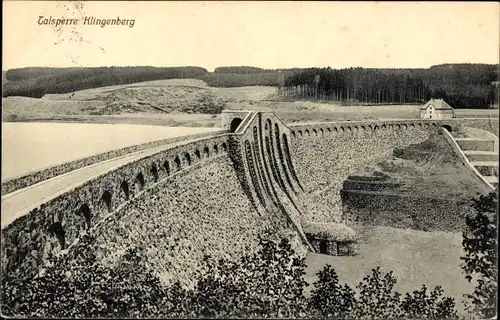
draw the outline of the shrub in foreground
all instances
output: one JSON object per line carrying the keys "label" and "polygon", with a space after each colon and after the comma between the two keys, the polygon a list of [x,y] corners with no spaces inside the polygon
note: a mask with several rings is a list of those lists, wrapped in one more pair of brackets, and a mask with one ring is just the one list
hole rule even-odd
{"label": "shrub in foreground", "polygon": [[466,218],[466,229],[463,234],[463,247],[466,254],[460,258],[463,262],[461,266],[469,282],[476,278],[477,283],[472,293],[465,295],[466,301],[466,306],[468,311],[483,318],[491,318],[496,315],[497,307],[498,267],[498,254],[497,233],[498,211],[498,189],[485,196],[482,196],[478,199],[473,200],[473,206],[476,212],[474,216]]}
{"label": "shrub in foreground", "polygon": [[[31,317],[53,316],[58,317],[82,317],[133,318],[144,317],[197,318],[330,318],[412,318],[431,319],[456,317],[453,298],[442,298],[442,290],[438,287],[429,294],[425,286],[402,299],[400,294],[392,290],[396,281],[391,271],[384,276],[377,267],[354,290],[347,285],[341,285],[334,269],[328,264],[320,273],[309,298],[305,298],[304,291],[307,285],[303,278],[305,268],[304,259],[297,256],[286,239],[279,242],[261,240],[259,250],[236,261],[206,259],[206,268],[193,289],[184,289],[178,282],[165,286],[143,263],[145,259],[144,251],[140,248],[129,249],[123,257],[112,266],[102,266],[91,250],[78,252],[69,262],[59,259],[49,266],[43,274],[30,279],[4,279],[2,290],[3,314]],[[81,245],[92,244],[92,239],[87,236]]]}
{"label": "shrub in foreground", "polygon": [[354,319],[454,319],[458,317],[455,308],[455,301],[451,298],[442,296],[443,290],[438,286],[430,293],[424,284],[420,290],[415,290],[412,294],[407,293],[404,299],[401,299],[401,294],[393,290],[397,281],[392,272],[383,275],[378,267],[372,270],[371,274],[366,276],[356,287],[359,291],[357,293],[347,285],[340,285],[337,273],[328,265],[318,273],[318,281],[314,283],[314,288],[309,299],[309,315],[315,318]]}

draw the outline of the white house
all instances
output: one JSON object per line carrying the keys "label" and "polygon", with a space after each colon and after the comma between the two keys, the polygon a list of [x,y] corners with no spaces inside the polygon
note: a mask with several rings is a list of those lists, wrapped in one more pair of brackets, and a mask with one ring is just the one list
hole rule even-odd
{"label": "white house", "polygon": [[437,120],[450,119],[454,118],[454,109],[447,103],[442,99],[431,99],[425,104],[420,108],[421,119]]}

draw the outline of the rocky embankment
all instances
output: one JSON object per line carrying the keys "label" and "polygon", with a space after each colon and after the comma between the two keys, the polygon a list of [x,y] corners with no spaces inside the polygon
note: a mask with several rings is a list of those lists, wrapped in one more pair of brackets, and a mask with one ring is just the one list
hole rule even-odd
{"label": "rocky embankment", "polygon": [[427,140],[421,143],[395,150],[393,156],[372,166],[367,167],[350,176],[344,181],[341,192],[344,211],[352,223],[375,225],[382,225],[401,228],[409,228],[427,231],[437,230],[444,231],[461,231],[465,222],[464,217],[472,212],[469,203],[471,198],[475,197],[480,187],[477,180],[469,174],[461,164],[459,159],[453,152],[440,135],[431,135]]}

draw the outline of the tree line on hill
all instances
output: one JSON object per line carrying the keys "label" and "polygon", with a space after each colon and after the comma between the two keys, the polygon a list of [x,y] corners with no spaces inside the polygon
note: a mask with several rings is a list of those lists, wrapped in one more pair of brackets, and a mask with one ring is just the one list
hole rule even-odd
{"label": "tree line on hill", "polygon": [[255,86],[277,86],[278,82],[277,80],[278,76],[275,72],[253,73],[244,74],[242,73],[224,73],[226,72],[217,73],[208,73],[198,79],[202,80],[206,82],[208,86],[217,87],[232,87]]}
{"label": "tree line on hill", "polygon": [[[68,257],[59,256],[41,273],[34,277],[22,279],[5,272],[2,278],[2,313],[7,316],[24,317],[39,317],[140,318],[284,318],[375,319],[458,319],[454,298],[443,296],[443,289],[438,286],[431,290],[424,285],[410,293],[403,295],[393,290],[397,281],[392,271],[384,274],[377,266],[354,288],[340,282],[337,272],[329,264],[317,273],[318,279],[313,283],[309,297],[305,297],[305,261],[294,252],[288,240],[275,241],[261,239],[259,249],[236,260],[215,260],[205,257],[203,271],[190,289],[183,288],[178,281],[165,286],[146,264],[145,248],[131,248],[112,266],[103,266],[95,255],[95,239],[86,233],[73,249]],[[477,213],[467,217],[463,238],[462,268],[468,281],[477,280],[473,293],[465,295],[467,309],[472,316],[484,319],[495,317],[497,311],[498,251],[497,239],[498,205],[497,189],[488,195],[473,199],[471,205]]]}
{"label": "tree line on hill", "polygon": [[494,104],[498,105],[499,95],[498,86],[492,84],[499,79],[498,65],[476,64],[444,64],[425,69],[391,69],[353,68],[343,69],[321,68],[267,69],[248,66],[237,66],[217,67],[212,73],[201,67],[171,67],[167,68],[147,67],[54,68],[24,68],[8,70],[5,75],[8,82],[3,85],[3,97],[12,96],[25,96],[38,98],[51,93],[65,93],[104,86],[128,84],[145,81],[179,78],[195,78],[205,81],[209,86],[218,87],[263,86],[274,86],[278,88],[278,96],[285,99],[327,100],[351,104],[394,104],[423,103],[431,98],[442,98],[456,108],[484,108]]}
{"label": "tree line on hill", "polygon": [[284,99],[331,100],[350,103],[397,104],[406,104],[411,103],[422,104],[432,98],[442,98],[455,108],[482,108],[498,103],[498,88],[492,84],[498,79],[498,70],[496,65],[452,65],[448,66],[436,66],[429,69],[373,69],[353,68],[337,70],[329,68],[313,68],[293,73],[283,78],[279,93]]}
{"label": "tree line on hill", "polygon": [[222,67],[218,67],[214,69],[214,73],[220,73],[239,74],[254,74],[270,72],[275,72],[275,70],[265,69],[249,66],[226,66]]}
{"label": "tree line on hill", "polygon": [[3,97],[12,96],[24,96],[36,98],[40,98],[46,94],[59,94],[88,89],[114,85],[122,85],[154,80],[184,78],[196,78],[207,73],[206,69],[198,67],[171,67],[161,68],[144,66],[146,67],[108,67],[74,68],[31,68],[11,69],[6,72],[8,83],[4,84],[3,89]]}
{"label": "tree line on hill", "polygon": [[218,73],[241,74],[260,74],[271,73],[290,72],[294,72],[304,70],[308,68],[291,68],[265,69],[256,67],[248,66],[225,66],[223,67],[218,67],[214,69],[214,73]]}

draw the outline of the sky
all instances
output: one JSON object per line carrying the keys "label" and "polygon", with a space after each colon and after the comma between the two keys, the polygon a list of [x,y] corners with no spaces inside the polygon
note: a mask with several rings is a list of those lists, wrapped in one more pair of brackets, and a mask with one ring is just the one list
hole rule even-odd
{"label": "sky", "polygon": [[[99,66],[180,66],[187,65],[204,67],[210,71],[219,66],[237,66],[246,65],[267,68],[322,67],[343,68],[347,67],[424,68],[443,63],[499,63],[500,49],[500,4],[496,2],[294,2],[165,1],[123,1],[75,1],[71,2],[45,1],[8,1],[3,1],[3,70],[32,66],[64,67]],[[125,25],[115,26],[82,25],[85,17],[105,19],[135,19],[133,27]],[[39,16],[80,20],[77,25],[56,26],[39,24]]]}

